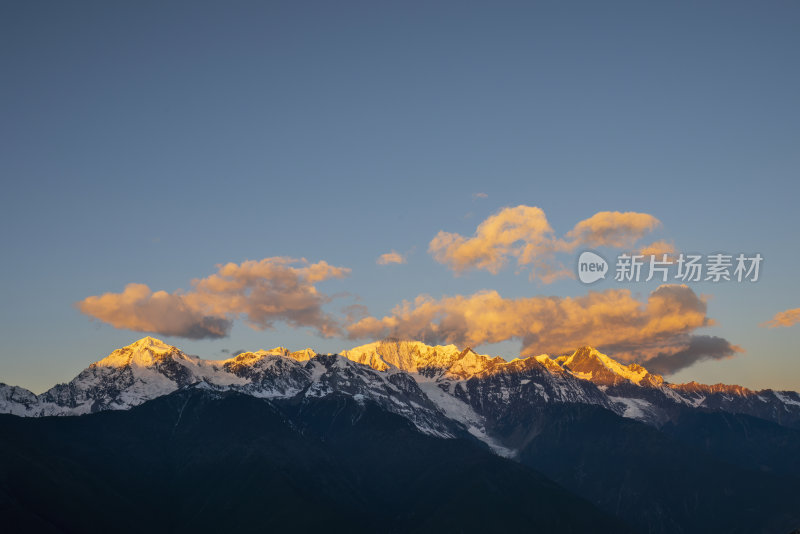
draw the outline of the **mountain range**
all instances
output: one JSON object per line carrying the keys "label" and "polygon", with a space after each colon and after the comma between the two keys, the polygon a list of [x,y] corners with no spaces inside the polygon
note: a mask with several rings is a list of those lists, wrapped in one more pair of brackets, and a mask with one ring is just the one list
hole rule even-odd
{"label": "mountain range", "polygon": [[[417,341],[384,340],[329,355],[279,348],[242,353],[225,360],[205,360],[148,336],[90,365],[69,383],[57,385],[40,395],[0,383],[0,442],[2,446],[0,512],[24,526],[44,525],[57,531],[86,530],[86,517],[79,513],[59,526],[60,515],[36,504],[65,478],[85,481],[85,498],[106,500],[105,486],[135,502],[138,493],[119,485],[119,476],[136,479],[140,489],[153,480],[148,469],[131,471],[113,465],[115,449],[157,436],[132,453],[136,462],[162,464],[170,475],[162,487],[205,489],[213,494],[219,482],[214,476],[201,482],[189,478],[174,459],[205,450],[192,469],[204,470],[244,446],[230,437],[242,434],[262,445],[248,447],[240,469],[268,470],[273,483],[276,469],[306,481],[298,491],[316,495],[332,522],[371,531],[384,521],[383,531],[473,530],[485,520],[513,529],[538,524],[547,532],[788,532],[800,524],[800,394],[788,391],[754,391],[732,385],[672,384],[638,364],[624,365],[588,346],[558,357],[543,355],[508,361],[451,345],[433,347]],[[440,524],[449,505],[416,500],[425,492],[462,492],[474,482],[473,490],[458,497],[466,503],[478,498],[501,505],[504,494],[510,503],[530,496],[538,501],[476,515],[472,520]],[[210,525],[219,519],[209,512],[191,519],[168,508],[157,511],[167,520]],[[381,484],[370,478],[389,455],[394,460]],[[362,505],[338,503],[344,490],[358,496]],[[292,510],[290,493],[279,493],[282,510]],[[277,523],[290,526],[297,516],[290,513]],[[391,504],[374,499],[378,487]],[[546,500],[552,521],[542,521]],[[418,449],[412,456],[396,440]],[[24,473],[39,473],[34,485]],[[260,485],[247,491],[277,491]],[[194,443],[181,433],[197,434]],[[578,519],[568,509],[583,510]],[[361,460],[375,455],[375,464]],[[223,426],[229,438],[219,437]]]}
{"label": "mountain range", "polygon": [[[431,346],[415,341],[380,341],[330,355],[316,353],[310,349],[293,352],[283,347],[242,353],[226,360],[204,360],[154,338],[146,337],[95,362],[66,384],[59,384],[38,396],[25,389],[0,383],[0,412],[24,416],[73,415],[129,408],[189,386],[235,391],[261,398],[321,397],[336,392],[375,401],[389,411],[408,418],[425,434],[452,436],[454,423],[493,445],[492,425],[519,401],[526,404],[581,403],[601,406],[617,414],[658,427],[675,418],[685,408],[750,415],[795,428],[800,427],[800,395],[794,391],[752,390],[736,385],[671,384],[637,364],[624,365],[590,347],[583,347],[568,355],[554,357],[544,355],[508,361],[452,346]],[[509,454],[514,454],[513,443],[507,443]]]}

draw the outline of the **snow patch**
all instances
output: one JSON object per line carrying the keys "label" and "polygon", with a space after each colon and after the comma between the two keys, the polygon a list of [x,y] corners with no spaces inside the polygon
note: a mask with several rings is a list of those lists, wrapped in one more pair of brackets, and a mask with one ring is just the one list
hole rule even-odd
{"label": "snow patch", "polygon": [[509,458],[515,455],[515,451],[504,447],[498,443],[486,433],[484,420],[466,403],[444,391],[434,382],[428,381],[426,382],[418,382],[419,387],[434,404],[444,412],[447,417],[461,423],[467,428],[468,432],[488,445],[498,455]]}
{"label": "snow patch", "polygon": [[613,401],[624,405],[624,411],[622,414],[623,417],[639,420],[648,420],[647,413],[652,410],[652,405],[648,402],[641,399],[609,396],[608,398]]}

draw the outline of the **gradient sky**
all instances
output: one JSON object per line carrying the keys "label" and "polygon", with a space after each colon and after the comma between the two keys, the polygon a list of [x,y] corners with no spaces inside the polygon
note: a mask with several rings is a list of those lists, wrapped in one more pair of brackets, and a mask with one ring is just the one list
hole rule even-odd
{"label": "gradient sky", "polygon": [[[510,265],[496,274],[478,270],[458,276],[427,253],[429,243],[440,230],[471,236],[479,223],[509,205],[541,207],[558,237],[599,211],[633,211],[656,216],[663,224],[643,241],[667,239],[680,251],[761,253],[765,259],[758,283],[690,284],[695,293],[709,296],[707,314],[717,323],[695,333],[722,337],[745,350],[729,359],[699,362],[668,379],[800,390],[800,325],[773,329],[758,326],[783,310],[800,307],[797,205],[800,194],[800,5],[796,2],[115,2],[10,2],[0,4],[0,209],[2,260],[0,264],[0,381],[40,391],[71,378],[90,363],[145,335],[92,320],[74,306],[88,296],[120,291],[133,282],[171,293],[215,272],[217,264],[287,255],[352,269],[348,277],[320,282],[317,289],[336,298],[324,308],[332,314],[349,304],[365,305],[370,315],[382,317],[403,300],[425,293],[437,298],[493,288],[506,298],[585,295],[589,289],[572,278],[545,285]],[[286,346],[332,352],[368,341],[321,337],[313,331],[279,323],[272,329],[256,331],[237,319],[229,337],[209,341],[157,336],[203,358],[221,358],[228,351]],[[620,284],[606,279],[590,289],[629,288],[642,302],[658,284]],[[519,339],[477,348],[512,359],[520,350]],[[376,265],[377,257],[392,250],[408,255],[406,264]]]}

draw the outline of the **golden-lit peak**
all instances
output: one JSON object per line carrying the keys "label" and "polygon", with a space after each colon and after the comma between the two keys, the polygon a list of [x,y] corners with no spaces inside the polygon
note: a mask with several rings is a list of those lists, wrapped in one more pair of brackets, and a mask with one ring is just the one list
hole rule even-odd
{"label": "golden-lit peak", "polygon": [[129,345],[124,348],[139,349],[170,349],[175,348],[159,339],[150,336],[146,336]]}
{"label": "golden-lit peak", "polygon": [[316,356],[316,352],[309,348],[298,351],[290,351],[287,347],[279,346],[272,349],[266,350],[248,351],[237,354],[232,360],[239,363],[248,362],[254,362],[265,358],[277,356],[290,358],[299,361],[306,361]]}
{"label": "golden-lit peak", "polygon": [[168,356],[170,354],[180,352],[177,348],[151,336],[146,336],[129,345],[114,351],[105,358],[92,365],[99,367],[123,367],[127,365],[131,365],[143,367],[148,367]]}

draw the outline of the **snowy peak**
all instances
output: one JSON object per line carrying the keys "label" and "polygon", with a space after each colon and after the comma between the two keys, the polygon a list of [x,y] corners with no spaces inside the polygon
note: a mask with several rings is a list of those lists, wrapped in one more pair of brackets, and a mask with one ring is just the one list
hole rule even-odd
{"label": "snowy peak", "polygon": [[353,361],[367,365],[377,370],[382,371],[394,366],[401,370],[414,373],[427,368],[447,369],[457,360],[461,352],[455,345],[439,346],[430,346],[417,341],[384,340],[342,351],[341,355]]}
{"label": "snowy peak", "polygon": [[38,402],[37,395],[26,389],[19,387],[0,383],[0,413],[7,413],[15,415],[24,416],[31,415],[36,409]]}
{"label": "snowy peak", "polygon": [[178,348],[165,343],[163,341],[147,336],[123,348],[115,350],[107,357],[93,364],[92,367],[102,367],[121,368],[129,366],[142,367],[150,367],[169,358],[174,355],[185,356]]}
{"label": "snowy peak", "polygon": [[519,362],[539,362],[548,372],[560,374],[566,371],[579,378],[589,380],[598,385],[612,385],[629,381],[637,385],[659,387],[663,382],[663,378],[650,373],[638,364],[624,365],[590,347],[582,347],[570,355],[553,359],[546,355],[508,362],[502,358],[478,354],[469,347],[461,351],[454,345],[430,346],[418,341],[384,340],[342,351],[341,355],[352,361],[369,366],[378,371],[384,371],[393,368],[430,377],[447,377],[464,380],[474,376],[487,376],[519,367]]}
{"label": "snowy peak", "polygon": [[385,340],[342,351],[341,355],[351,360],[371,367],[379,371],[395,368],[411,373],[418,373],[427,377],[444,376],[462,379],[491,372],[501,365],[507,363],[504,359],[478,354],[468,347],[461,351],[456,345],[432,346],[416,341]]}
{"label": "snowy peak", "polygon": [[464,379],[474,376],[490,374],[494,372],[501,366],[508,363],[502,357],[492,357],[485,355],[478,354],[469,347],[462,351],[446,371],[448,376]]}
{"label": "snowy peak", "polygon": [[[564,369],[553,359],[547,354],[543,354],[534,357],[534,359],[542,365],[549,371],[552,373],[563,373]],[[517,361],[523,361],[521,360],[514,360]]]}
{"label": "snowy peak", "polygon": [[[612,386],[627,382],[642,386],[660,387],[664,382],[661,376],[652,374],[639,364],[624,365],[603,354],[591,347],[585,346],[575,351],[572,355],[559,357],[554,360],[561,368],[569,371],[578,378],[588,380],[598,385],[607,386]],[[541,357],[536,358],[542,363]]]}
{"label": "snowy peak", "polygon": [[207,364],[217,364],[221,366],[227,364],[238,366],[245,365],[251,366],[256,365],[262,360],[272,357],[288,358],[300,362],[305,362],[315,357],[316,353],[310,348],[298,351],[293,351],[281,346],[272,349],[241,353],[230,359],[218,361],[205,361],[193,356],[186,355],[178,348],[153,337],[147,336],[125,347],[115,350],[105,358],[91,365],[90,368],[115,368],[119,369],[128,367],[145,368],[157,367],[172,360],[182,363],[203,366]]}
{"label": "snowy peak", "polygon": [[272,356],[276,356],[288,358],[301,362],[307,361],[317,356],[316,352],[309,348],[299,351],[291,351],[284,347],[276,347],[269,350],[260,350],[252,352],[243,352],[230,359],[223,362],[224,363],[232,362],[238,365],[245,364],[253,364],[265,358]]}
{"label": "snowy peak", "polygon": [[149,336],[147,336],[140,339],[128,346],[128,348],[133,348],[148,349],[158,351],[168,351],[176,348],[156,338]]}
{"label": "snowy peak", "polygon": [[288,357],[301,362],[310,360],[318,355],[313,349],[307,348],[299,351],[289,352]]}
{"label": "snowy peak", "polygon": [[742,397],[748,397],[756,395],[756,392],[742,386],[736,385],[717,384],[711,385],[701,384],[694,381],[682,384],[669,384],[669,388],[685,394],[693,394],[702,395],[715,394],[719,393],[724,394]]}

